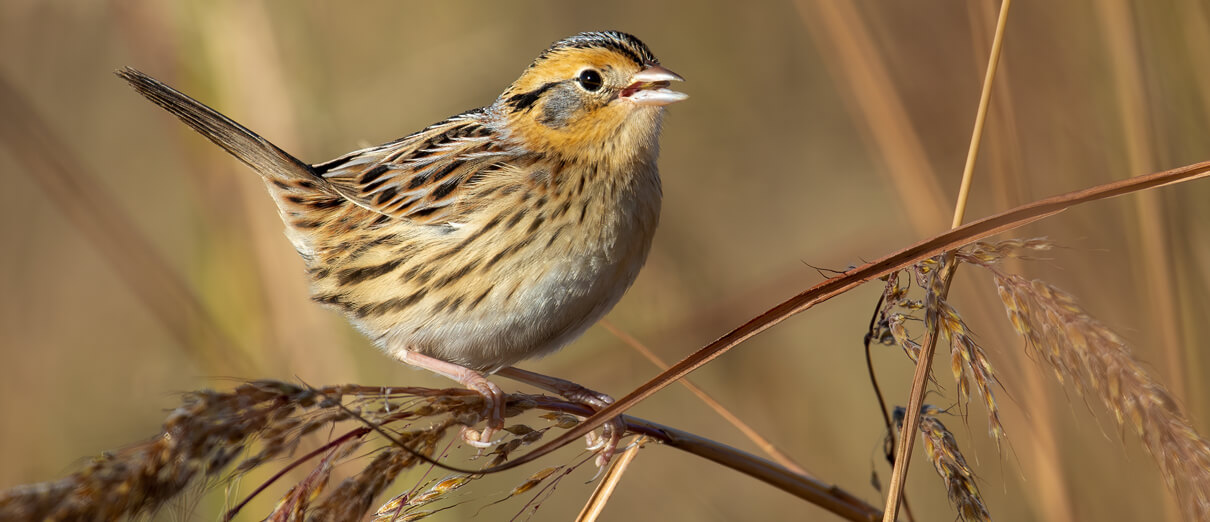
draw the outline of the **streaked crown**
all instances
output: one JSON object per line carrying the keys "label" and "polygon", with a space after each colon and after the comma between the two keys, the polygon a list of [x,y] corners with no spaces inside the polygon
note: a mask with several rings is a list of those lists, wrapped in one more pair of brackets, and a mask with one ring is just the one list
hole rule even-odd
{"label": "streaked crown", "polygon": [[681,77],[663,67],[644,43],[630,34],[614,31],[581,33],[556,42],[538,56],[521,75],[497,100],[494,113],[506,117],[511,138],[530,150],[589,160],[607,159],[624,161],[647,154],[646,150],[655,146],[662,106],[687,98],[682,94],[668,89],[670,81],[680,81]]}
{"label": "streaked crown", "polygon": [[536,58],[531,68],[544,61],[552,55],[571,49],[608,49],[628,58],[638,67],[643,67],[650,64],[660,64],[644,43],[634,36],[627,33],[615,31],[602,31],[600,32],[584,32],[556,42]]}

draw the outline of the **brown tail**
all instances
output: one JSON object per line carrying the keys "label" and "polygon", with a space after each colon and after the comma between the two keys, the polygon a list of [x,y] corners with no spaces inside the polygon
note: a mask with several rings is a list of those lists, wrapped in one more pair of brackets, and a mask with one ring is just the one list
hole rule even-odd
{"label": "brown tail", "polygon": [[268,180],[278,179],[322,181],[309,166],[248,129],[198,101],[135,69],[127,67],[114,73],[128,82],[137,92],[175,115],[185,123],[251,167]]}

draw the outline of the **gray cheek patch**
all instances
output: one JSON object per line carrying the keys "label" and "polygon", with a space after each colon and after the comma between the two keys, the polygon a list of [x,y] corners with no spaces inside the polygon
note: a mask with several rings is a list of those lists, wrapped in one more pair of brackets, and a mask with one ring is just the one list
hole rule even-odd
{"label": "gray cheek patch", "polygon": [[585,98],[583,93],[579,91],[577,87],[568,82],[551,89],[544,94],[545,102],[542,108],[542,114],[538,119],[539,123],[552,128],[560,128],[564,126],[577,114],[585,110]]}

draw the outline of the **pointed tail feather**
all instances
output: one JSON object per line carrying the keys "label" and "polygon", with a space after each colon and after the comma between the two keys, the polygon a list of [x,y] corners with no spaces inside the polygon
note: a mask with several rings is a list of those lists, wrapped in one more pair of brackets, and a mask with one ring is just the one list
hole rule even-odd
{"label": "pointed tail feather", "polygon": [[322,181],[309,166],[243,126],[196,100],[133,68],[127,67],[114,73],[130,84],[137,92],[175,115],[185,123],[251,167],[268,180],[284,178],[284,179]]}

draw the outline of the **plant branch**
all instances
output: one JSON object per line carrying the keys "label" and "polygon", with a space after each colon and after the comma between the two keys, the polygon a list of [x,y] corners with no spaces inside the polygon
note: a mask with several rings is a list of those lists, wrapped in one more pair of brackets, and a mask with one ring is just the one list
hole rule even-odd
{"label": "plant branch", "polygon": [[[928,384],[939,331],[939,306],[930,306],[926,314],[932,321],[926,320],[926,324],[931,325],[922,344],[921,354],[916,363],[907,409],[893,467],[883,518],[884,522],[894,522],[898,514],[912,451],[921,420],[921,408]],[[964,217],[977,157],[1000,56],[1011,0],[1002,0],[979,103],[952,222],[952,229],[960,226]],[[948,294],[957,265],[951,253],[945,256],[940,273],[935,276],[941,278],[940,289],[932,297],[935,302],[943,301]]]}
{"label": "plant branch", "polygon": [[[260,450],[235,466],[232,476],[263,466],[292,451],[296,439],[319,429],[356,421],[374,426],[359,426],[327,441],[315,450],[292,460],[247,496],[248,500],[300,465],[326,452],[330,455],[321,465],[330,467],[334,450],[368,443],[367,436],[396,447],[417,442],[423,448],[399,452],[402,460],[392,460],[389,452],[381,451],[353,477],[368,475],[374,485],[340,486],[325,501],[343,505],[339,513],[359,516],[400,471],[428,460],[415,457],[431,450],[447,431],[460,424],[455,420],[478,409],[467,390],[352,385],[315,387],[272,381],[254,381],[227,392],[201,391],[188,394],[182,405],[169,414],[159,435],[98,458],[81,471],[55,482],[20,486],[0,492],[0,519],[104,519],[133,518],[150,513],[225,472],[237,456],[257,444]],[[643,419],[622,416],[628,431],[743,473],[832,512],[848,521],[875,521],[881,515],[878,509],[833,485],[792,472],[772,462],[697,435]],[[508,394],[510,404],[527,406],[505,410],[512,417],[533,409],[580,417],[591,415],[591,407],[544,395]],[[410,428],[397,434],[407,441],[384,436],[389,424],[407,419]],[[395,412],[377,403],[390,400],[413,404]],[[511,450],[501,446],[493,452],[496,459],[506,459]],[[372,415],[372,419],[347,415],[353,409]],[[228,519],[247,503],[247,498],[227,514]],[[467,470],[465,475],[481,475],[487,470]],[[508,446],[518,447],[524,440],[518,436]],[[362,501],[346,496],[356,490]],[[415,423],[424,417],[437,422]],[[545,429],[531,431],[526,435],[541,434]],[[378,466],[384,462],[396,462],[385,468]],[[390,479],[380,475],[390,470]]]}
{"label": "plant branch", "polygon": [[825,509],[847,520],[860,521],[876,521],[882,516],[879,510],[842,489],[824,482],[793,473],[774,463],[756,456],[696,435],[646,420],[626,416],[627,425],[630,430],[652,437],[667,445],[706,459],[752,477]]}
{"label": "plant branch", "polygon": [[615,490],[625,472],[629,467],[646,441],[645,437],[640,437],[635,441],[631,442],[631,446],[613,461],[577,517],[575,522],[595,522],[598,518]]}
{"label": "plant branch", "polygon": [[1011,0],[1002,1],[984,80],[969,147],[951,227],[956,229],[963,221],[973,177],[973,171],[977,159],[987,113],[989,109],[991,93],[998,66]]}
{"label": "plant branch", "polygon": [[736,346],[793,316],[869,281],[969,243],[1031,223],[1078,205],[1210,176],[1210,160],[1164,171],[1112,182],[1043,199],[1002,212],[934,236],[820,283],[784,301],[695,352],[559,437],[495,469],[506,469],[527,463],[577,439]]}
{"label": "plant branch", "polygon": [[[738,430],[772,459],[780,465],[798,474],[810,477],[813,476],[789,456],[732,412],[699,387],[687,379],[681,379],[680,383],[700,400]],[[616,337],[632,348],[662,371],[668,369],[669,365],[661,358],[635,338],[631,336],[607,320],[602,320],[599,324]]]}

